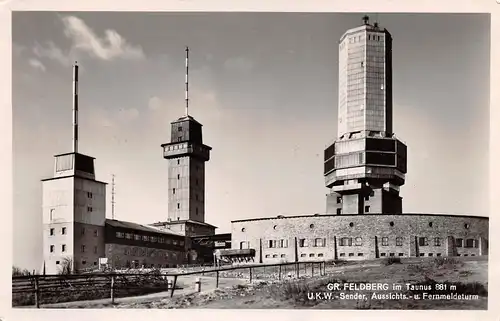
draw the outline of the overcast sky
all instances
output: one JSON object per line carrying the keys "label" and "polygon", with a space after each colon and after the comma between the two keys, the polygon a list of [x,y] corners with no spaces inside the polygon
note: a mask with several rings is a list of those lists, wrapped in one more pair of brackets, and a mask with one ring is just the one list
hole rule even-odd
{"label": "overcast sky", "polygon": [[[191,14],[135,13],[57,13],[13,12],[14,250],[14,264],[28,268],[40,268],[42,257],[41,179],[53,176],[53,155],[71,151],[72,95],[72,62],[77,59],[80,65],[80,152],[96,158],[96,179],[111,183],[111,173],[116,175],[116,218],[141,223],[150,223],[167,219],[167,161],[163,159],[160,145],[170,140],[170,122],[184,114],[184,46],[190,45],[190,113],[203,124],[204,142],[213,147],[212,156],[206,167],[206,221],[219,227],[218,232],[230,232],[230,220],[270,216],[324,213],[326,208],[322,151],[336,137],[338,66],[338,38],[348,29],[360,25],[362,14],[229,13]],[[378,21],[393,34],[394,100],[394,131],[408,146],[408,175],[401,192],[404,212],[463,214],[488,216],[489,99],[490,15],[428,14],[378,14]],[[107,217],[111,217],[111,189],[108,185]]]}

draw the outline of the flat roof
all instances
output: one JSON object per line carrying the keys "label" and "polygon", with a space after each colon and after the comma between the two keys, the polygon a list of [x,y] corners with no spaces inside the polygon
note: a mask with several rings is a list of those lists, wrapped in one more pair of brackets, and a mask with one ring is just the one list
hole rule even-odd
{"label": "flat roof", "polygon": [[74,177],[91,181],[101,183],[107,185],[108,185],[108,183],[100,181],[86,177],[78,175],[65,175],[67,176],[62,176],[49,178],[45,179],[41,179],[42,182],[47,181],[55,180],[59,179],[68,178]]}
{"label": "flat roof", "polygon": [[105,223],[111,226],[119,228],[131,229],[143,231],[147,232],[163,234],[180,236],[184,236],[183,234],[172,232],[174,231],[166,231],[162,230],[152,227],[136,223],[118,220],[110,219],[106,219]]}
{"label": "flat roof", "polygon": [[484,216],[462,215],[445,214],[419,213],[400,213],[386,214],[378,213],[380,214],[374,213],[369,213],[367,214],[314,214],[289,216],[281,215],[270,217],[253,218],[249,219],[235,220],[231,221],[231,223],[243,222],[256,221],[266,220],[281,219],[297,218],[320,217],[332,217],[361,216],[391,216],[395,215],[408,216],[434,216],[453,217],[472,218],[489,220],[489,217]]}
{"label": "flat roof", "polygon": [[217,227],[207,223],[195,221],[193,220],[176,220],[172,221],[166,221],[153,223],[147,225],[154,226],[172,225],[179,224],[188,223],[200,225],[217,228]]}

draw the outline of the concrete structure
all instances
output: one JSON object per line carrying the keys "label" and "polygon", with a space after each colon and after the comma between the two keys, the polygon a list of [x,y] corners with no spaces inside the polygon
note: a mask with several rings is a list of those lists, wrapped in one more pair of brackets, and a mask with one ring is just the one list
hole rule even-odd
{"label": "concrete structure", "polygon": [[453,256],[471,256],[488,255],[488,217],[423,214],[403,214],[402,199],[399,195],[399,188],[405,183],[407,146],[395,137],[392,128],[392,38],[389,32],[376,24],[370,25],[368,17],[364,17],[362,25],[343,33],[339,45],[339,76],[338,127],[337,140],[325,150],[324,165],[325,185],[331,190],[327,197],[325,215],[283,216],[232,221],[232,250],[220,250],[221,259],[239,263],[255,262],[262,263],[292,262],[307,260],[330,260],[334,259],[359,260],[388,257]]}

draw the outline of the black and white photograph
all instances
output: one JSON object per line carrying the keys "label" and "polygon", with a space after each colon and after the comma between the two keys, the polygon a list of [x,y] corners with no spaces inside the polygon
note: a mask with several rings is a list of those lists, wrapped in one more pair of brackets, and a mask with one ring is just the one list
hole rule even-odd
{"label": "black and white photograph", "polygon": [[490,224],[490,51],[492,42],[490,13],[326,12],[224,12],[12,11],[12,122],[13,206],[12,309],[158,309],[491,310],[489,291]]}

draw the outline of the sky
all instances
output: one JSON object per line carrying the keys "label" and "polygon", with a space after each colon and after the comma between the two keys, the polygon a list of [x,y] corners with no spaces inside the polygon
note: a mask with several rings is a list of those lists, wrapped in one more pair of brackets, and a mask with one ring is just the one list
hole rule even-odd
{"label": "sky", "polygon": [[[204,13],[14,12],[12,18],[14,209],[14,265],[29,269],[40,268],[42,259],[41,179],[53,176],[53,155],[72,151],[72,64],[76,59],[80,65],[79,98],[79,152],[96,158],[96,179],[110,183],[115,173],[115,218],[144,224],[167,220],[167,161],[163,159],[160,144],[170,141],[170,123],[184,114],[184,47],[190,46],[190,114],[203,124],[204,143],[213,147],[211,159],[206,165],[206,222],[218,226],[217,233],[230,232],[231,220],[274,216],[325,213],[327,188],[323,184],[323,151],[337,136],[338,39],[348,29],[358,26],[364,13]],[[394,133],[409,146],[407,183],[401,188],[404,212],[456,214],[489,216],[489,160],[490,17],[485,14],[370,14],[393,35]],[[107,218],[111,217],[111,185],[107,187]]]}

